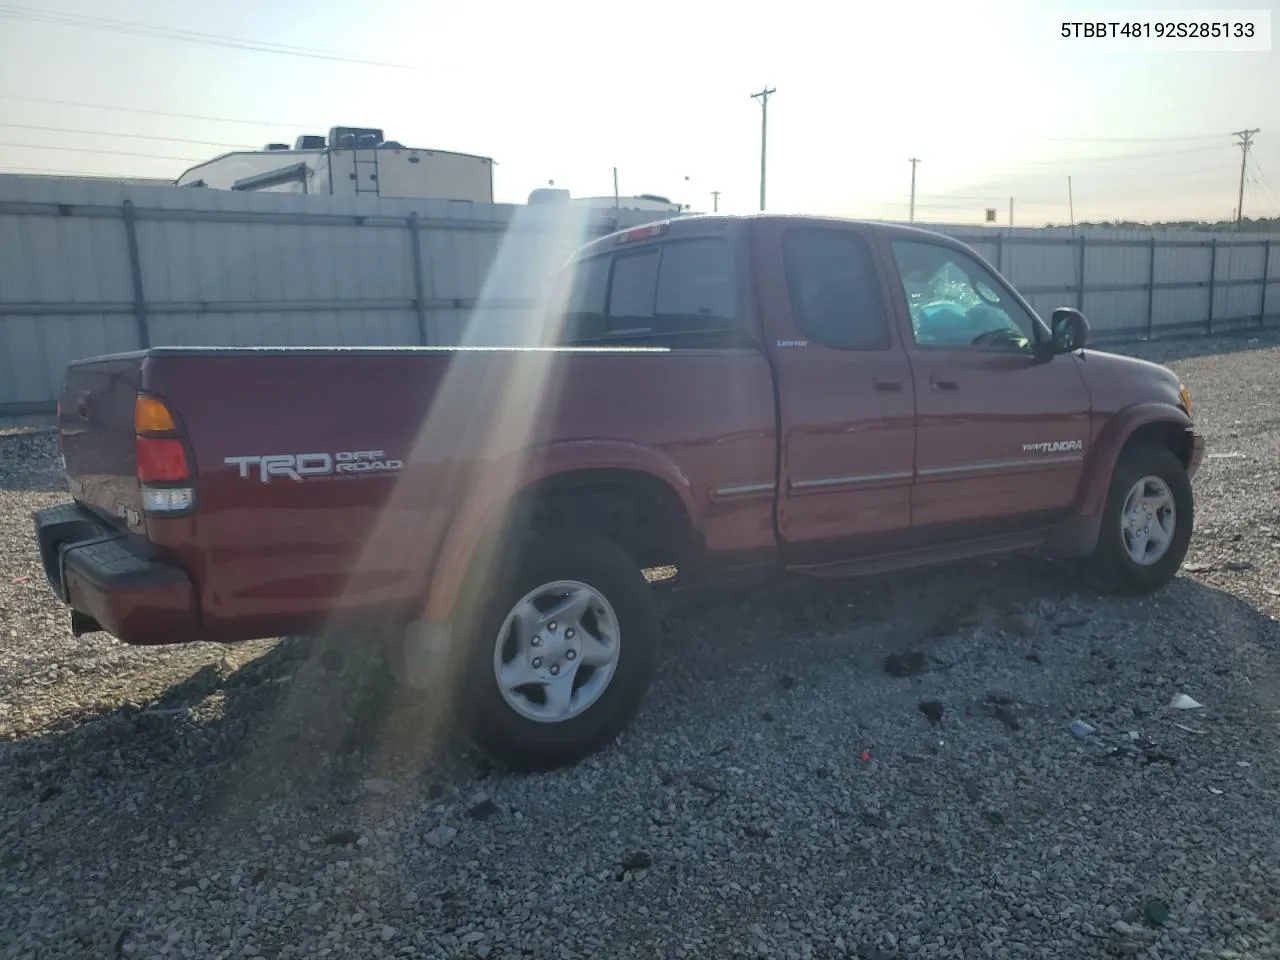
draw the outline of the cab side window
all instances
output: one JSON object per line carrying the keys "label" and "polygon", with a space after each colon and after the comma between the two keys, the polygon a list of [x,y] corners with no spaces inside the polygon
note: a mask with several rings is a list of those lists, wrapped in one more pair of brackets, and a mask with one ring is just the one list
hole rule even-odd
{"label": "cab side window", "polygon": [[783,258],[792,313],[801,331],[812,341],[832,349],[869,351],[888,350],[891,345],[890,328],[882,290],[869,246],[861,236],[846,230],[804,227],[788,230],[783,237]]}
{"label": "cab side window", "polygon": [[609,343],[679,347],[721,347],[742,345],[747,339],[739,311],[737,283],[732,249],[720,238],[689,238],[603,255],[575,264],[568,272],[568,293],[558,293],[561,333],[548,333],[556,342],[568,344]]}
{"label": "cab side window", "polygon": [[922,347],[1028,352],[1034,349],[1037,335],[1035,319],[978,260],[958,249],[925,241],[895,241],[892,245],[894,259],[910,313],[915,344]]}

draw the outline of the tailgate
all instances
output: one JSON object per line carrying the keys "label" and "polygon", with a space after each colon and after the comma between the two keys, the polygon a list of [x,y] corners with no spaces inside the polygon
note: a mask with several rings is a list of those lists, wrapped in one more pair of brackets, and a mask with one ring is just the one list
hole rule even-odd
{"label": "tailgate", "polygon": [[134,416],[144,354],[136,353],[75,362],[67,368],[59,401],[59,427],[63,456],[71,492],[75,499],[112,520],[117,525],[145,534],[140,487],[136,474]]}

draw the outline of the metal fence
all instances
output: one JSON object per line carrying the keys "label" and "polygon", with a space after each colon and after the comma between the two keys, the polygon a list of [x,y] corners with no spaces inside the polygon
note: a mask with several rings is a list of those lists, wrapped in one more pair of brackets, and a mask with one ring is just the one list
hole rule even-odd
{"label": "metal fence", "polygon": [[966,228],[934,227],[972,246],[1007,276],[1043,317],[1059,306],[1074,306],[1087,316],[1097,340],[1110,341],[1229,332],[1266,326],[1280,319],[1274,286],[1280,282],[1272,260],[1272,238],[1258,235],[1166,232],[1049,228],[1039,230],[985,231]]}
{"label": "metal fence", "polygon": [[0,416],[51,410],[66,363],[79,358],[161,345],[413,345],[517,344],[535,341],[548,282],[576,246],[619,227],[651,221],[653,213],[464,203],[238,193],[0,177]]}
{"label": "metal fence", "polygon": [[[654,219],[652,212],[572,210],[562,208],[217,191],[0,176],[0,415],[51,410],[65,366],[74,359],[156,345],[386,345],[521,344],[535,341],[546,284],[573,249],[597,235]],[[1043,316],[1064,303],[1084,310],[1099,340],[1224,331],[1273,322],[1266,306],[1275,300],[1270,238],[1250,235],[1150,234],[1113,230],[995,229],[918,224],[965,240],[1000,269]]]}

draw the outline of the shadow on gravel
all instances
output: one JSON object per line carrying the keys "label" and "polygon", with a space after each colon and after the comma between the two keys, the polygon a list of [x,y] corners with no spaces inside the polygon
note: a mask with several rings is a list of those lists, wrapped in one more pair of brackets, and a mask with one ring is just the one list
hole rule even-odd
{"label": "shadow on gravel", "polygon": [[[68,729],[0,744],[0,780],[9,783],[9,802],[63,806],[42,812],[59,836],[38,841],[73,850],[73,835],[95,829],[77,819],[77,795],[114,805],[115,816],[148,827],[245,831],[263,806],[286,802],[302,809],[299,833],[333,831],[360,808],[393,791],[405,802],[423,804],[499,773],[461,744],[441,706],[395,684],[375,637],[286,638],[257,659],[233,669],[228,662],[203,668],[149,705],[127,704]],[[1095,602],[1072,575],[1057,564],[1024,558],[931,570],[852,583],[787,580],[733,598],[706,596],[699,603],[667,604],[665,662],[652,697],[672,697],[674,686],[708,684],[722,697],[738,676],[768,674],[784,687],[799,675],[820,677],[831,656],[860,656],[861,629],[878,630],[876,657],[910,655],[971,627],[1017,639],[1034,634],[1042,650],[1081,623],[1053,612],[1063,599],[1074,596],[1074,610]],[[1185,654],[1172,644],[1157,672],[1215,674],[1213,682],[1227,686],[1249,673],[1246,648],[1276,634],[1276,623],[1238,598],[1182,577],[1169,590],[1179,616],[1191,609],[1227,638],[1219,664],[1178,663]],[[648,710],[640,736],[664,736],[687,718]],[[1136,629],[1157,631],[1150,602],[1133,601],[1118,608]],[[990,658],[1025,659],[1018,644],[992,642]],[[1095,653],[1107,655],[1105,635],[1116,623],[1099,621]]]}

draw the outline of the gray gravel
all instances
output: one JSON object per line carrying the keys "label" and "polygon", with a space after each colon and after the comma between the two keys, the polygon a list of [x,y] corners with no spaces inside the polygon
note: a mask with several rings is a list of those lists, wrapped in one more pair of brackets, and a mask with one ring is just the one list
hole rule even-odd
{"label": "gray gravel", "polygon": [[[967,566],[853,584],[789,582],[727,602],[669,611],[665,668],[639,720],[616,747],[575,769],[528,778],[495,771],[452,741],[432,707],[391,686],[374,658],[354,656],[360,638],[293,639],[231,647],[129,649],[101,636],[72,640],[32,550],[29,513],[64,498],[53,439],[46,433],[0,435],[0,955],[8,957],[781,957],[1280,957],[1280,626],[1280,337],[1260,339],[1149,345],[1140,352],[1174,365],[1192,389],[1211,455],[1197,483],[1200,521],[1184,575],[1163,594],[1140,602],[1097,598],[1055,564],[1024,560]],[[1205,706],[1181,712],[1167,705],[1182,692]]]}

